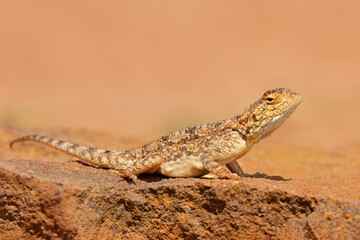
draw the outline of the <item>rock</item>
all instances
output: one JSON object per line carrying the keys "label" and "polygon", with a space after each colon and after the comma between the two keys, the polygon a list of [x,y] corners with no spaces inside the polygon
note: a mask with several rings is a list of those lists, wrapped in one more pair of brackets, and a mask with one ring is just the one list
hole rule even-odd
{"label": "rock", "polygon": [[[171,179],[156,175],[141,175],[135,183],[123,179],[105,169],[91,167],[75,161],[65,162],[56,162],[55,156],[49,157],[54,161],[11,159],[5,159],[12,151],[0,145],[0,182],[0,239],[178,239],[360,239],[360,207],[359,174],[342,172],[344,174],[322,175],[318,177],[299,177],[289,181],[276,181],[260,178],[245,178],[241,181],[195,178]],[[3,139],[6,139],[6,131],[3,130]]]}

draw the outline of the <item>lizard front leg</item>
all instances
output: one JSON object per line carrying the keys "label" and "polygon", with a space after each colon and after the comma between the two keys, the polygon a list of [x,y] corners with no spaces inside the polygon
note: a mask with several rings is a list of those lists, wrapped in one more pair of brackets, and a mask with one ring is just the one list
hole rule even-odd
{"label": "lizard front leg", "polygon": [[201,161],[204,166],[206,170],[220,178],[224,178],[228,179],[239,180],[241,179],[240,176],[235,173],[232,173],[229,169],[215,161],[219,157],[221,149],[213,149],[206,151],[201,157]]}
{"label": "lizard front leg", "polygon": [[227,168],[232,172],[237,174],[242,177],[246,175],[245,174],[240,166],[236,160],[233,160],[233,161],[227,164],[226,165]]}

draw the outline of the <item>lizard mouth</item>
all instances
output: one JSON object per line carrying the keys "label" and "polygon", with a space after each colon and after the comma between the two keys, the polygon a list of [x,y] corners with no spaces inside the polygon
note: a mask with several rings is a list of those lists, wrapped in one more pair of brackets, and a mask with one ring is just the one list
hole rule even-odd
{"label": "lizard mouth", "polygon": [[297,108],[301,102],[302,101],[302,97],[299,95],[298,94],[297,99],[289,108],[288,111],[284,112],[282,115],[282,116],[286,115],[287,117],[291,115]]}
{"label": "lizard mouth", "polygon": [[302,96],[301,95],[297,95],[297,101],[295,103],[296,106],[300,104],[302,100]]}
{"label": "lizard mouth", "polygon": [[[271,119],[271,122],[276,122],[278,120],[283,118],[284,119],[284,120],[288,117],[294,112],[301,102],[302,101],[302,97],[299,95],[297,95],[296,98],[297,98],[293,104],[288,107],[287,111],[285,111]],[[284,118],[282,117],[286,117]]]}

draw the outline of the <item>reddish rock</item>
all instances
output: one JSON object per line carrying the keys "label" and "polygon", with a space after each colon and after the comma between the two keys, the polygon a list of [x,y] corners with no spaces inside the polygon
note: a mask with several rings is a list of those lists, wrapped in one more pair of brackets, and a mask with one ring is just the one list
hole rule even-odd
{"label": "reddish rock", "polygon": [[[94,168],[74,161],[66,162],[56,162],[58,154],[41,145],[27,144],[16,146],[16,151],[8,149],[6,145],[9,139],[23,132],[12,129],[2,129],[0,140],[0,239],[193,239],[360,239],[360,207],[359,174],[342,169],[340,173],[336,172],[327,175],[320,171],[312,176],[301,176],[301,169],[292,181],[276,181],[259,178],[245,178],[241,181],[197,178],[171,179],[155,175],[151,176],[141,175],[136,183],[126,181],[104,169]],[[301,151],[297,148],[297,158],[313,154],[319,157],[318,163],[322,163],[321,156],[329,163],[328,173],[335,166],[326,151],[320,152],[308,148]],[[273,153],[265,143],[264,148],[254,149],[260,155],[268,151],[270,160]],[[275,151],[285,150],[281,153],[292,152],[290,146],[276,144]],[[358,151],[352,149],[349,155],[342,153],[338,156],[350,161]],[[279,176],[293,165],[300,166],[297,162],[282,165]],[[21,160],[20,154],[25,158],[27,151],[40,160]],[[269,173],[274,169],[259,166],[259,171]],[[250,155],[244,162],[249,161],[247,167],[251,165],[251,158],[256,159],[256,155]],[[60,138],[70,138],[66,132]],[[56,154],[47,156],[37,155],[47,153]],[[19,155],[12,159],[8,157],[12,154]],[[109,142],[109,138],[103,137],[104,142]],[[52,136],[62,134],[53,132]],[[93,138],[100,142],[102,138]],[[355,165],[359,163],[349,163]]]}

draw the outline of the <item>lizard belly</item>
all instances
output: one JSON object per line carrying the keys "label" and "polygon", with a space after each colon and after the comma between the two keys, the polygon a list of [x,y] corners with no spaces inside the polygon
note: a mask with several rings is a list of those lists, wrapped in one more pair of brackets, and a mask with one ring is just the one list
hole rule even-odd
{"label": "lizard belly", "polygon": [[[206,170],[201,160],[201,154],[197,156],[186,156],[184,153],[182,156],[169,161],[164,161],[157,170],[157,173],[170,177],[196,177],[204,175],[210,171]],[[220,164],[220,165],[224,165],[234,160],[239,158],[245,154],[251,149],[251,145],[249,145],[244,137],[239,137],[238,133],[234,133],[233,141],[231,143],[227,141],[220,142],[221,150],[218,156],[214,156],[214,161]]]}
{"label": "lizard belly", "polygon": [[169,177],[194,177],[201,176],[209,172],[204,168],[204,167],[200,160],[200,156],[184,156],[175,160],[163,162],[157,170],[158,171],[156,172]]}

